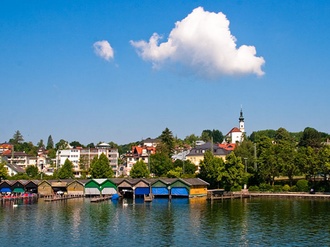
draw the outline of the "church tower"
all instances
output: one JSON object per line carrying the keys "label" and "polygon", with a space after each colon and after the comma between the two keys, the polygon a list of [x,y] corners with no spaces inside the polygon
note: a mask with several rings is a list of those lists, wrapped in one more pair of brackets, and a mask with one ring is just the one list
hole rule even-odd
{"label": "church tower", "polygon": [[244,121],[243,113],[242,108],[241,108],[239,120],[239,128],[242,133],[244,133],[245,132]]}

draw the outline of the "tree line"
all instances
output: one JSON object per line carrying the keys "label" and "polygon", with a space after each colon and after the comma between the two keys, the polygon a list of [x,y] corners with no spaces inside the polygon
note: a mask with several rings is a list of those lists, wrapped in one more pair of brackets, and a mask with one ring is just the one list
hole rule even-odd
{"label": "tree line", "polygon": [[[193,147],[197,140],[212,141],[219,144],[225,139],[220,130],[203,130],[200,136],[192,135],[188,136],[183,140],[173,136],[172,132],[167,128],[157,137],[160,141],[156,153],[149,156],[149,160],[147,164],[139,160],[133,167],[130,174],[131,177],[193,177],[197,176],[210,183],[210,188],[225,188],[229,190],[239,190],[245,183],[249,186],[259,186],[265,184],[273,186],[277,183],[279,178],[286,178],[289,187],[294,186],[298,177],[306,179],[314,187],[318,186],[319,190],[330,191],[329,181],[330,171],[330,147],[326,142],[330,135],[308,127],[303,131],[295,133],[289,132],[283,128],[276,130],[264,130],[252,132],[251,136],[245,136],[244,141],[237,145],[236,149],[226,157],[226,160],[216,157],[210,152],[206,152],[200,166],[200,170],[196,174],[196,166],[189,161],[178,160],[174,161],[170,157],[178,150],[184,150],[188,146]],[[114,176],[106,157],[99,156],[91,162],[90,170],[85,172],[94,178],[109,177]],[[59,149],[65,149],[69,146],[95,147],[93,142],[85,146],[77,141],[69,143],[62,139],[55,145],[50,135],[46,146],[41,139],[36,148],[45,147],[51,155]],[[18,130],[10,141],[15,146],[15,150],[25,150],[34,145],[26,143]],[[67,160],[63,167],[54,173],[54,177],[61,178],[73,177],[72,163]],[[111,141],[110,146],[118,148],[122,154],[130,150],[132,146],[139,144],[141,142],[134,142],[120,146]],[[38,176],[38,171],[29,167],[26,171],[28,177]]]}

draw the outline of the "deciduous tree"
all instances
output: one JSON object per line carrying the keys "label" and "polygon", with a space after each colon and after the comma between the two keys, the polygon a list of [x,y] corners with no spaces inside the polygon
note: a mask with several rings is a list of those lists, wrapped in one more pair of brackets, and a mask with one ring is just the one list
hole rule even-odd
{"label": "deciduous tree", "polygon": [[57,176],[59,177],[57,178],[63,179],[74,178],[73,167],[73,166],[72,162],[68,159],[66,159],[63,165],[59,170]]}
{"label": "deciduous tree", "polygon": [[9,177],[8,172],[8,171],[5,166],[6,163],[0,159],[1,163],[0,161],[0,180],[5,179],[7,179]]}
{"label": "deciduous tree", "polygon": [[166,153],[157,153],[150,156],[150,172],[154,174],[157,177],[166,176],[167,172],[171,170],[173,168],[173,164],[171,159],[170,159]]}
{"label": "deciduous tree", "polygon": [[148,169],[147,164],[146,164],[141,160],[140,160],[135,163],[130,172],[130,176],[133,178],[145,178],[149,177],[149,173],[150,174]]}
{"label": "deciduous tree", "polygon": [[91,164],[90,173],[93,178],[109,178],[114,176],[114,173],[111,167],[110,166],[109,161],[107,157],[103,152],[99,157],[95,156],[92,161]]}
{"label": "deciduous tree", "polygon": [[38,174],[39,172],[37,167],[33,165],[31,165],[27,167],[26,170],[26,174],[31,178],[37,178],[38,176]]}

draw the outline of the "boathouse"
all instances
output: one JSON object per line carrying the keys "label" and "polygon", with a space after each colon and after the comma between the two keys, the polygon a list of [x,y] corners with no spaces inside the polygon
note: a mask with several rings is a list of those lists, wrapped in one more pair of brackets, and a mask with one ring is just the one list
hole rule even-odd
{"label": "boathouse", "polygon": [[187,183],[182,179],[177,179],[177,180],[170,184],[170,196],[179,197],[189,197],[190,187],[188,183]]}
{"label": "boathouse", "polygon": [[102,195],[112,195],[117,193],[117,187],[115,183],[108,179],[103,179],[103,181],[101,180],[99,181],[100,185],[100,190]]}
{"label": "boathouse", "polygon": [[132,181],[132,179],[128,180],[129,179],[123,179],[121,182],[117,181],[118,182],[117,187],[118,193],[119,193],[124,197],[133,197],[133,185],[139,180],[136,180]]}
{"label": "boathouse", "polygon": [[134,195],[140,197],[140,196],[149,195],[150,193],[150,187],[151,187],[149,182],[148,181],[144,179],[140,179],[137,183],[135,183],[133,187],[133,191]]}
{"label": "boathouse", "polygon": [[50,182],[46,180],[45,180],[41,182],[40,182],[38,186],[38,194],[41,196],[48,196],[53,195],[53,190]]}
{"label": "boathouse", "polygon": [[2,181],[0,184],[0,192],[3,193],[10,193],[12,192],[11,185],[12,183],[8,180],[4,180],[6,181]]}
{"label": "boathouse", "polygon": [[68,195],[80,195],[80,196],[84,195],[85,189],[85,184],[90,180],[75,180],[67,184],[67,187],[66,187]]}
{"label": "boathouse", "polygon": [[41,182],[38,180],[32,180],[28,181],[25,185],[25,191],[27,192],[34,193],[38,193],[38,184]]}
{"label": "boathouse", "polygon": [[185,182],[189,187],[189,195],[190,197],[203,196],[207,196],[207,187],[210,185],[207,182],[199,178],[187,178],[183,179]]}
{"label": "boathouse", "polygon": [[67,193],[67,187],[68,183],[72,182],[73,181],[75,180],[69,179],[67,180],[54,180],[50,181],[51,183],[52,190],[55,194],[59,192]]}
{"label": "boathouse", "polygon": [[170,194],[170,185],[173,181],[173,179],[172,178],[169,182],[169,179],[159,179],[157,180],[151,184],[152,190],[152,192],[153,196],[158,197],[168,197]]}
{"label": "boathouse", "polygon": [[16,180],[15,182],[14,180],[11,186],[12,192],[15,193],[24,193],[25,191],[25,185],[26,185],[28,181],[26,180]]}
{"label": "boathouse", "polygon": [[115,183],[108,179],[92,179],[85,183],[85,195],[88,196],[93,196],[108,195],[112,195],[117,193],[117,187]]}
{"label": "boathouse", "polygon": [[85,186],[85,196],[100,196],[101,192],[100,191],[100,186],[98,182],[94,179],[92,179],[86,183]]}

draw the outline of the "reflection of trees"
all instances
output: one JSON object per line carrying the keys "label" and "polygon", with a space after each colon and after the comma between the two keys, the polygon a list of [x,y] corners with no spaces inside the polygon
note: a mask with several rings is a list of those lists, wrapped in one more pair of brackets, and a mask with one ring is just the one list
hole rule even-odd
{"label": "reflection of trees", "polygon": [[110,222],[110,209],[109,204],[101,203],[97,204],[93,204],[89,209],[90,222],[92,226],[91,229],[93,230],[97,230],[97,232],[93,234],[98,235],[107,235],[107,230],[109,226]]}

